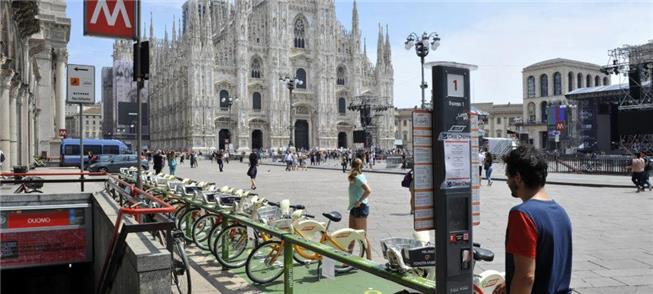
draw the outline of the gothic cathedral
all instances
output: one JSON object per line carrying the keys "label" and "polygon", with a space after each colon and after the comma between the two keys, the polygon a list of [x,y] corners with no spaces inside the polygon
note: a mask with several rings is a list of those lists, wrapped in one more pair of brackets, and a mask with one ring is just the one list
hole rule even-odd
{"label": "gothic cathedral", "polygon": [[[376,65],[368,60],[365,47],[361,51],[361,38],[357,8],[354,1],[351,32],[336,20],[334,0],[238,0],[234,3],[226,0],[189,0],[183,6],[183,14],[178,24],[173,20],[170,40],[167,29],[163,40],[155,38],[150,23],[150,79],[148,87],[151,149],[203,149],[232,147],[240,152],[257,148],[283,148],[289,144],[290,132],[294,132],[294,145],[300,149],[354,147],[353,131],[361,128],[358,112],[348,110],[347,106],[359,95],[374,96],[384,104],[393,105],[393,68],[391,62],[391,49],[388,33],[379,25]],[[375,145],[385,149],[392,149],[395,135],[394,111],[392,107],[387,111],[378,113],[374,118]],[[286,76],[296,78],[304,82],[293,89],[291,98],[289,88],[279,80]],[[293,114],[291,123],[291,101]]]}

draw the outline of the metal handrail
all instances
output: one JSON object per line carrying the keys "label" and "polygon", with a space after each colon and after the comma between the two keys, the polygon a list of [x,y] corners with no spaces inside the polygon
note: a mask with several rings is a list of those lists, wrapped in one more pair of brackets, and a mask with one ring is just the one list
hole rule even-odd
{"label": "metal handrail", "polygon": [[[133,230],[129,229],[121,231],[122,215],[131,215],[137,217],[136,219],[140,222],[140,216],[144,214],[162,214],[174,212],[176,208],[149,193],[142,190],[129,183],[122,180],[115,176],[110,175],[108,181],[109,185],[115,188],[116,192],[126,196],[127,201],[134,203],[139,203],[133,200],[139,196],[155,202],[163,206],[159,208],[120,207],[114,227],[112,238],[112,242],[102,268],[98,289],[97,293],[103,293],[108,290],[106,282],[115,270],[113,270],[117,265],[116,256],[122,255],[123,251],[121,246],[126,238],[126,235],[130,232],[156,230],[160,228],[163,223],[170,225],[169,227],[165,227],[168,231],[173,227],[172,223],[168,218],[165,222],[142,224],[141,230]],[[119,184],[130,187],[130,193],[126,193]],[[168,241],[168,249],[171,253],[171,245]]]}
{"label": "metal handrail", "polygon": [[397,273],[387,271],[384,266],[367,259],[352,255],[323,244],[310,241],[286,231],[282,231],[272,226],[261,223],[246,217],[229,211],[225,211],[214,208],[201,201],[191,200],[184,200],[189,204],[206,210],[213,213],[220,214],[224,219],[224,224],[230,219],[236,220],[241,224],[248,226],[267,233],[283,240],[284,244],[284,293],[289,294],[293,294],[293,267],[288,265],[292,265],[292,248],[294,244],[322,255],[377,276],[383,278],[412,289],[426,293],[435,293],[435,281],[426,279],[415,275],[404,275]]}

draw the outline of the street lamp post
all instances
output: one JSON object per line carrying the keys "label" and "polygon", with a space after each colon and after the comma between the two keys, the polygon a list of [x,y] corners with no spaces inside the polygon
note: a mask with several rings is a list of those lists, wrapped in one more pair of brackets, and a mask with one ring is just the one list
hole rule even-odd
{"label": "street lamp post", "polygon": [[424,80],[424,58],[428,55],[429,51],[429,44],[433,51],[434,51],[439,47],[440,43],[440,39],[437,33],[433,32],[429,34],[425,32],[420,36],[415,33],[410,33],[406,40],[405,45],[406,50],[410,50],[414,46],[417,54],[420,58],[421,64],[421,82],[420,86],[421,90],[421,109],[425,108],[426,104],[425,99],[425,89],[428,87]]}
{"label": "street lamp post", "polygon": [[[232,122],[232,106],[234,102],[235,101],[239,98],[235,97],[223,97],[219,100],[225,105],[226,105],[229,111],[229,127],[230,129],[233,127]],[[230,131],[230,135],[232,135],[231,133],[231,129]],[[228,149],[228,147],[226,146],[224,147]]]}
{"label": "street lamp post", "polygon": [[290,132],[288,148],[289,150],[291,146],[293,146],[294,139],[293,126],[294,128],[293,101],[292,92],[294,88],[303,84],[303,81],[296,78],[296,77],[292,78],[288,76],[279,78],[281,82],[286,85],[289,91],[290,117],[289,130]]}

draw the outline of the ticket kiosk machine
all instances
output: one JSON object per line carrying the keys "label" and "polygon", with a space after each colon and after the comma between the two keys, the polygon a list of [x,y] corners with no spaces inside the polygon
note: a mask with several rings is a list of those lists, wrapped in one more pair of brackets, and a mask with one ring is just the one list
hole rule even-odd
{"label": "ticket kiosk machine", "polygon": [[436,256],[436,288],[438,294],[473,293],[473,253],[471,177],[472,170],[471,161],[470,97],[470,69],[475,69],[475,66],[449,62],[436,62],[431,64],[433,89],[432,96],[433,113],[432,118],[433,172],[433,191],[434,199],[433,214],[435,218]]}

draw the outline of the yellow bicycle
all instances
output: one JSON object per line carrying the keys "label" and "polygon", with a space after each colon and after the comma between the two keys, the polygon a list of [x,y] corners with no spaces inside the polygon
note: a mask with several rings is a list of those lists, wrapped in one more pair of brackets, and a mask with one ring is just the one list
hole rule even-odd
{"label": "yellow bicycle", "polygon": [[[357,230],[349,228],[344,228],[329,234],[328,229],[331,222],[339,222],[342,218],[339,212],[322,213],[329,220],[326,226],[321,222],[316,221],[312,219],[306,219],[291,223],[290,228],[291,232],[309,240],[315,241],[332,247],[336,249],[356,256],[363,257],[366,251],[367,244],[364,230]],[[283,250],[285,241],[272,239],[262,243],[255,248],[250,254],[247,259],[246,266],[246,275],[254,282],[260,284],[268,283],[277,279],[283,272]],[[308,261],[322,261],[322,255],[304,248],[298,245],[293,245],[293,252]],[[351,271],[353,267],[348,265],[336,262],[335,267],[335,272],[340,273]]]}

